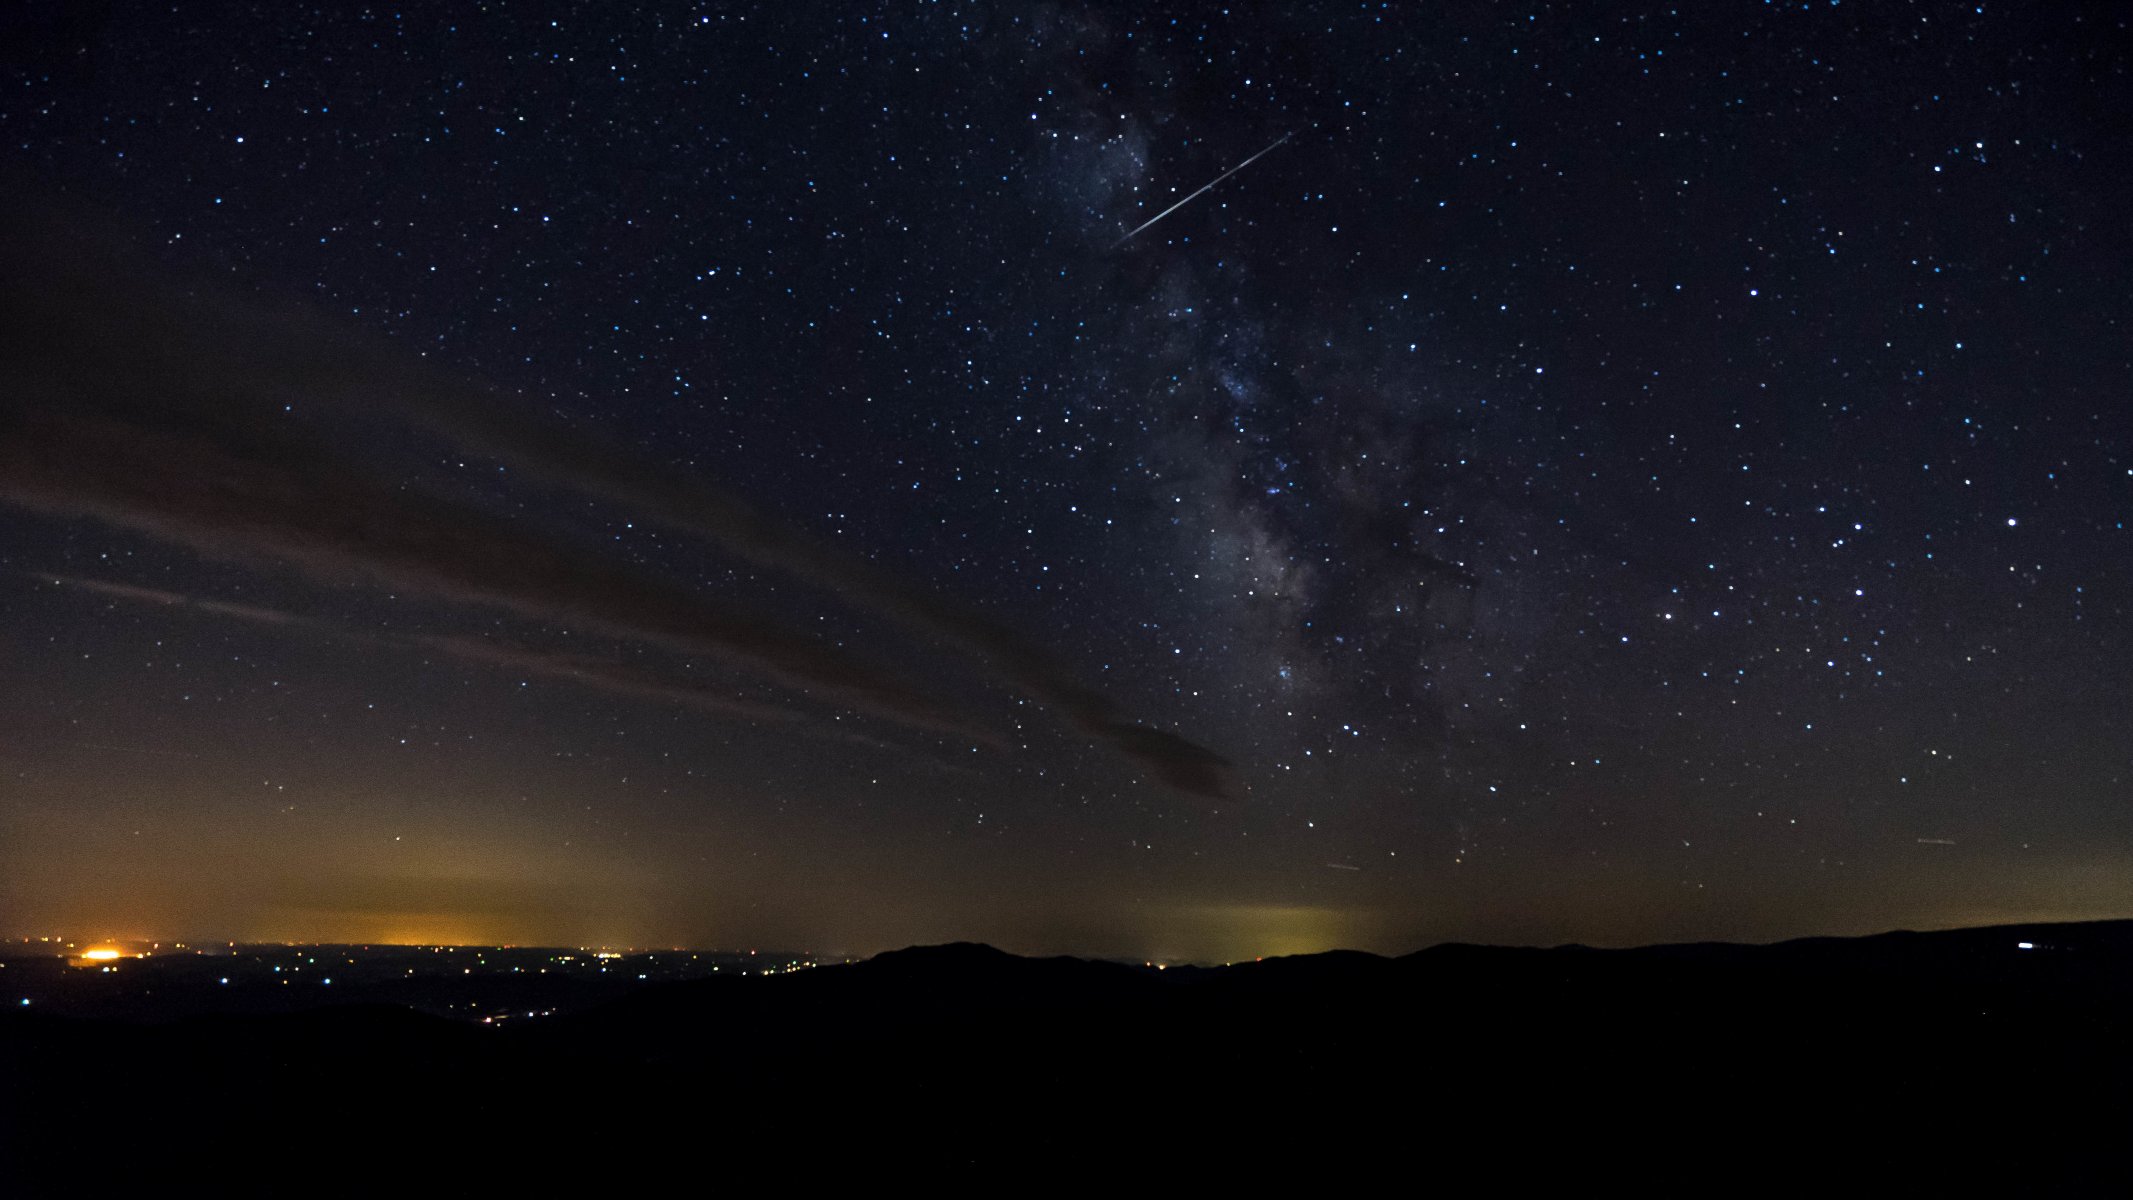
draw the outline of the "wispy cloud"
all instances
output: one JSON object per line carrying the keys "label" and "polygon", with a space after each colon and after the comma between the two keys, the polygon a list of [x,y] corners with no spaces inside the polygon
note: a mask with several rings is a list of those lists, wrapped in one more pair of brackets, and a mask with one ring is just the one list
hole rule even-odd
{"label": "wispy cloud", "polygon": [[373,480],[319,447],[283,437],[239,445],[196,428],[185,432],[0,402],[0,498],[48,512],[93,516],[182,543],[213,556],[281,561],[327,579],[361,578],[446,600],[503,607],[527,617],[590,626],[610,634],[721,658],[820,702],[842,705],[900,724],[982,741],[994,740],[988,732],[886,672],[760,615],[711,600],[684,586],[601,559],[581,548],[454,501]]}
{"label": "wispy cloud", "polygon": [[564,681],[596,690],[682,706],[723,719],[771,725],[882,750],[940,760],[897,743],[807,720],[808,714],[794,708],[734,694],[704,682],[678,679],[667,673],[584,653],[565,653],[493,636],[390,633],[268,607],[53,572],[23,571],[23,576],[53,585],[130,603],[180,609],[299,632],[330,640],[432,652],[511,673]]}
{"label": "wispy cloud", "polygon": [[876,570],[861,559],[763,514],[739,497],[691,475],[654,463],[594,435],[536,419],[480,390],[437,377],[400,395],[409,418],[431,425],[469,447],[578,490],[636,509],[665,523],[710,540],[751,561],[831,591],[853,605],[891,617],[909,628],[942,638],[989,663],[1009,685],[1054,710],[1088,738],[1103,741],[1181,791],[1218,799],[1231,789],[1232,766],[1225,758],[1179,735],[1136,723],[1106,695],[1086,685],[1041,645],[1017,631],[964,605]]}
{"label": "wispy cloud", "polygon": [[461,501],[415,489],[318,437],[300,419],[313,409],[417,423],[540,477],[643,513],[974,655],[1009,685],[1182,792],[1217,798],[1231,790],[1230,763],[1177,733],[1140,724],[1031,638],[960,603],[885,574],[701,480],[507,402],[487,389],[352,337],[323,320],[244,301],[215,290],[184,292],[123,263],[77,222],[28,221],[17,207],[0,238],[0,355],[0,500],[51,512],[93,516],[224,557],[281,560],[328,579],[357,577],[451,601],[502,607],[536,619],[580,622],[616,636],[718,657],[810,698],[906,726],[998,746],[997,736],[909,680],[763,614],[616,562],[586,547]]}
{"label": "wispy cloud", "polygon": [[24,572],[30,577],[62,587],[134,603],[183,609],[345,641],[423,649],[517,673],[569,680],[595,689],[662,700],[737,719],[784,724],[802,719],[794,709],[721,693],[709,687],[677,681],[656,672],[582,654],[562,654],[521,643],[464,635],[391,634],[261,606],[49,572]]}

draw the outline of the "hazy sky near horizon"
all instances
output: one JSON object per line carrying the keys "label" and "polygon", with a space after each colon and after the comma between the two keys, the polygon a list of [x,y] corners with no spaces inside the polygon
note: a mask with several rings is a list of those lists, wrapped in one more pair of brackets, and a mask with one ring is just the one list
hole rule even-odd
{"label": "hazy sky near horizon", "polygon": [[28,5],[0,22],[0,933],[309,940],[603,943],[855,952],[976,939],[1023,951],[1213,959],[1351,946],[1397,952],[1444,940],[1611,944],[2132,915],[2133,336],[2129,16],[2113,5],[1434,6],[1138,11],[1016,2],[998,6],[423,6],[420,10]]}

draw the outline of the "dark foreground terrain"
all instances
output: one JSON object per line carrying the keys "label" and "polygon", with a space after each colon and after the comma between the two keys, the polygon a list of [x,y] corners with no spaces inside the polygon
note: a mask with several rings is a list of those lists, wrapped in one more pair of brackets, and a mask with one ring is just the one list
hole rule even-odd
{"label": "dark foreground terrain", "polygon": [[2133,921],[1809,940],[1764,947],[1697,945],[1614,951],[1443,946],[1394,960],[1346,952],[1209,969],[1156,969],[1068,959],[1023,959],[971,944],[917,949],[789,974],[658,982],[586,1010],[500,1026],[367,1005],[147,1023],[10,1011],[0,1018],[0,1127],[9,1173],[0,1194],[294,1194],[310,1191],[626,1192],[860,1181],[879,1186],[949,1180],[1003,1192],[1204,1180],[1309,1186],[1315,1193],[1578,1194],[2133,1194]]}

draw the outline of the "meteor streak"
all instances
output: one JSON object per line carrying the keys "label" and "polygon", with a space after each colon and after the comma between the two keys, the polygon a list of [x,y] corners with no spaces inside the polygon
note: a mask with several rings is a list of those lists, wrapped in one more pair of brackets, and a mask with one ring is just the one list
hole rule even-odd
{"label": "meteor streak", "polygon": [[1273,143],[1234,166],[1192,193],[1174,203],[1156,215],[1127,233],[1114,243],[1114,249],[1194,199],[1208,191],[1267,153],[1289,140],[1294,134],[1285,134]]}

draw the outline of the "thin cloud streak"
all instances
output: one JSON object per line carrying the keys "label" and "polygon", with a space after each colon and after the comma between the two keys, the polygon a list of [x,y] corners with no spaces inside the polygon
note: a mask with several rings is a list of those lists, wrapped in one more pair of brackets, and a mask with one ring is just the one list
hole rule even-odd
{"label": "thin cloud streak", "polygon": [[562,655],[517,643],[468,636],[383,633],[270,608],[76,576],[43,572],[25,572],[30,578],[127,602],[183,609],[310,634],[333,640],[430,650],[470,662],[526,674],[572,681],[595,689],[682,704],[717,715],[742,720],[784,724],[801,720],[803,715],[789,708],[721,695],[705,687],[686,685],[648,671],[583,655]]}
{"label": "thin cloud streak", "polygon": [[952,770],[968,769],[962,764],[862,733],[807,721],[807,714],[791,708],[724,694],[710,686],[583,654],[565,654],[502,639],[456,635],[386,633],[261,606],[58,573],[25,571],[24,577],[131,603],[183,609],[291,631],[329,640],[433,652],[509,672],[569,682],[595,690],[679,705],[719,718],[778,726],[798,733],[921,758]]}
{"label": "thin cloud streak", "polygon": [[804,695],[915,728],[983,741],[995,739],[896,678],[768,619],[700,597],[690,589],[596,559],[581,549],[451,501],[374,481],[318,448],[288,439],[236,446],[207,436],[0,404],[0,499],[59,515],[86,515],[149,533],[218,557],[282,561],[328,580],[362,579],[451,601],[501,607],[531,618],[592,626],[610,634],[718,657]]}
{"label": "thin cloud streak", "polygon": [[1213,799],[1226,798],[1234,784],[1232,765],[1220,755],[1176,734],[1135,723],[1106,695],[1080,682],[1044,648],[1003,623],[873,569],[853,556],[764,515],[737,496],[578,431],[535,420],[472,388],[436,380],[403,398],[409,415],[472,448],[583,492],[641,510],[670,525],[708,539],[749,560],[833,592],[849,602],[951,642],[992,665],[1010,685],[1055,710],[1083,735],[1107,744],[1182,792]]}
{"label": "thin cloud streak", "polygon": [[0,499],[50,512],[95,516],[226,557],[279,558],[331,579],[357,576],[451,600],[506,607],[532,618],[589,623],[615,635],[718,656],[804,694],[893,722],[997,747],[1001,740],[902,680],[776,622],[611,563],[482,511],[380,479],[297,434],[290,408],[409,420],[556,483],[635,509],[911,628],[939,637],[992,666],[1005,682],[1178,790],[1214,800],[1231,794],[1234,772],[1225,758],[1177,734],[1140,724],[1028,637],[963,605],[882,574],[852,555],[767,516],[733,494],[505,402],[488,390],[335,331],[328,324],[219,294],[184,295],[120,260],[77,222],[16,221],[13,236],[0,236],[0,264],[17,283],[0,294]]}

